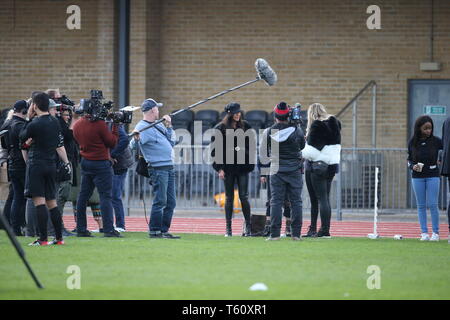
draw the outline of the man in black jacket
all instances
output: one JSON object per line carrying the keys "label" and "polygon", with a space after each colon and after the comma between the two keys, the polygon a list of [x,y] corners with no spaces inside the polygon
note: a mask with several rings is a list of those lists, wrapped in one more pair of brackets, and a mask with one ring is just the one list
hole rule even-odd
{"label": "man in black jacket", "polygon": [[55,181],[56,175],[55,150],[63,161],[65,170],[70,174],[70,166],[63,143],[63,139],[58,121],[49,114],[49,108],[50,100],[48,95],[42,92],[33,95],[32,102],[28,112],[28,118],[33,120],[28,123],[24,127],[19,135],[21,143],[28,145],[26,182],[27,194],[31,197],[36,208],[36,214],[40,235],[39,239],[29,245],[36,246],[43,246],[48,245],[47,232],[47,226],[49,214],[55,229],[55,240],[49,243],[56,245],[63,245],[61,216],[56,203],[56,194]]}
{"label": "man in black jacket", "polygon": [[[442,129],[442,138],[443,150],[441,158],[442,158],[440,174],[447,177],[450,187],[450,117],[448,117],[443,124]],[[448,242],[450,245],[450,199],[447,208],[448,221],[449,229],[449,233]]]}
{"label": "man in black jacket", "polygon": [[[80,156],[78,146],[74,138],[72,128],[72,112],[70,108],[62,104],[59,108],[59,114],[56,116],[59,122],[64,142],[64,146],[69,161],[73,169],[72,176],[69,180],[64,181],[60,181],[57,176],[57,183],[56,187],[57,191],[57,205],[61,214],[63,216],[65,204],[68,200],[71,190],[72,184],[77,185],[76,176],[76,169],[78,166]],[[62,222],[63,236],[73,236],[74,234],[70,233],[65,227]]]}
{"label": "man in black jacket", "polygon": [[11,209],[11,221],[14,233],[18,236],[22,236],[22,229],[25,225],[25,208],[26,200],[24,195],[26,164],[22,155],[20,143],[19,135],[26,122],[26,116],[28,108],[28,103],[24,100],[20,100],[15,103],[13,109],[14,111],[12,119],[5,124],[2,128],[2,130],[8,130],[8,132],[2,140],[3,147],[8,150],[8,172],[14,194]]}
{"label": "man in black jacket", "polygon": [[122,195],[126,176],[128,169],[132,166],[134,162],[131,150],[128,146],[129,142],[128,137],[124,128],[123,125],[119,125],[119,138],[116,147],[111,150],[111,157],[114,163],[113,168],[114,173],[113,177],[112,200],[115,216],[115,229],[120,232],[126,231],[125,222],[125,215],[122,200]]}
{"label": "man in black jacket", "polygon": [[[303,184],[301,169],[302,169],[301,150],[305,145],[304,135],[300,126],[292,125],[288,122],[290,108],[285,102],[281,102],[274,108],[274,112],[276,123],[272,126],[264,131],[260,147],[260,157],[265,157],[268,155],[270,159],[270,176],[271,198],[270,202],[271,230],[271,236],[266,240],[280,240],[280,235],[282,212],[282,208],[287,194],[291,204],[291,232],[293,240],[300,240],[300,234],[302,223],[302,201],[301,196]],[[262,163],[268,162],[261,160]]]}

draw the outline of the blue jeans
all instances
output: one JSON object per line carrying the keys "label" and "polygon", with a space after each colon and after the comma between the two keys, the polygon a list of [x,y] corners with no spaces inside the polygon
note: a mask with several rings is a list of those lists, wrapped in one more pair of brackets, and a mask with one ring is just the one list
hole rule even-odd
{"label": "blue jeans", "polygon": [[102,214],[103,228],[105,233],[114,231],[113,220],[112,193],[113,170],[111,162],[107,160],[88,160],[83,158],[81,161],[81,186],[77,201],[77,232],[85,232],[87,229],[86,206],[96,186],[100,197],[100,205]]}
{"label": "blue jeans", "polygon": [[438,200],[440,185],[440,177],[432,177],[430,178],[412,178],[412,183],[415,194],[418,211],[418,215],[419,221],[421,228],[421,233],[428,233],[427,222],[427,214],[426,212],[427,206],[430,210],[432,222],[432,229],[434,233],[439,233],[439,219]]}
{"label": "blue jeans", "polygon": [[112,199],[112,203],[114,210],[116,222],[116,227],[125,229],[125,217],[123,205],[122,201],[122,197],[124,185],[125,177],[126,179],[127,171],[122,174],[118,175],[114,174],[113,177]]}
{"label": "blue jeans", "polygon": [[175,174],[173,169],[169,170],[156,170],[150,167],[149,172],[150,178],[153,188],[153,201],[151,214],[150,218],[149,229],[150,234],[154,234],[165,233],[169,231],[174,210],[176,205],[175,182]]}

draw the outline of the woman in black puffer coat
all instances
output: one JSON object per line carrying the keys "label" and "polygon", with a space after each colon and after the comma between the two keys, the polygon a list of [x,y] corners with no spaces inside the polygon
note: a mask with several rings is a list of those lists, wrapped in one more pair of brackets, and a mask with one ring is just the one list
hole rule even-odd
{"label": "woman in black puffer coat", "polygon": [[[240,104],[233,102],[224,107],[227,114],[221,123],[217,124],[215,128],[222,132],[223,152],[221,156],[217,155],[212,167],[218,172],[219,178],[224,180],[225,190],[225,196],[226,232],[225,236],[229,237],[232,236],[232,223],[234,196],[234,187],[236,182],[237,184],[245,222],[245,229],[242,236],[250,236],[251,231],[250,216],[250,205],[248,197],[249,173],[254,170],[255,165],[255,161],[251,161],[250,153],[250,140],[253,135],[245,136],[245,161],[239,161],[239,155],[243,146],[238,146],[238,140],[234,134],[236,130],[240,129],[244,132],[251,129],[250,124],[243,119]],[[226,157],[232,152],[235,154],[232,162],[228,164]],[[233,149],[227,147],[227,139],[234,139],[232,145]],[[216,155],[214,150],[211,154],[215,159]]]}
{"label": "woman in black puffer coat", "polygon": [[[330,238],[331,208],[329,198],[332,180],[337,172],[340,160],[341,146],[341,123],[333,116],[328,114],[324,106],[318,103],[313,103],[308,110],[308,123],[306,136],[307,142],[305,147],[302,151],[302,156],[305,160],[305,178],[311,202],[311,223],[306,237],[321,237]],[[320,230],[316,233],[318,213],[320,207],[321,226]]]}

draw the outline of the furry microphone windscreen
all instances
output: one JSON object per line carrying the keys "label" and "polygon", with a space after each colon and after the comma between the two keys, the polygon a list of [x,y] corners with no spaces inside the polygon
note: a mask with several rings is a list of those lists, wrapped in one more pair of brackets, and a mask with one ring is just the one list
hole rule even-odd
{"label": "furry microphone windscreen", "polygon": [[258,58],[255,63],[255,67],[257,72],[258,72],[259,77],[265,81],[269,86],[271,86],[275,84],[277,80],[277,75],[269,65],[266,60],[262,59],[263,58]]}

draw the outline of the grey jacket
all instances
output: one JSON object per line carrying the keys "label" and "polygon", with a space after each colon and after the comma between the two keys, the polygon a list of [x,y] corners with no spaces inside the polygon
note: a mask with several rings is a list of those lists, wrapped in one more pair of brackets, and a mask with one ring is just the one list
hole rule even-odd
{"label": "grey jacket", "polygon": [[[290,172],[298,170],[302,168],[301,150],[305,147],[305,140],[303,131],[300,126],[294,126],[284,123],[277,123],[264,131],[259,150],[260,157],[261,169],[268,166],[270,162],[270,174],[274,174],[277,172]],[[260,174],[264,175],[263,169]]]}

